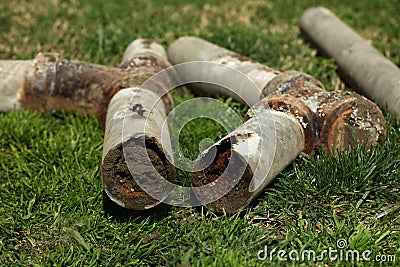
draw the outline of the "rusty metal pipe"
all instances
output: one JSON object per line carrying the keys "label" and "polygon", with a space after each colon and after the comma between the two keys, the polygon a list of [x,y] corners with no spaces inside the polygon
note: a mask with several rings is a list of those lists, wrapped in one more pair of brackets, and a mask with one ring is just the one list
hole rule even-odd
{"label": "rusty metal pipe", "polygon": [[[0,61],[0,111],[5,111],[25,109],[48,111],[77,112],[84,114],[94,114],[98,118],[101,127],[105,132],[102,162],[102,180],[105,192],[116,203],[129,209],[146,209],[156,205],[160,202],[144,193],[136,183],[131,174],[124,157],[123,144],[138,138],[144,138],[147,146],[146,151],[156,169],[165,178],[170,181],[174,180],[175,173],[170,161],[170,147],[167,140],[165,148],[161,147],[161,127],[160,123],[173,108],[173,101],[171,95],[167,93],[165,86],[154,84],[149,84],[151,88],[145,89],[138,89],[144,82],[157,73],[170,65],[166,58],[166,53],[162,46],[151,40],[139,39],[131,43],[126,50],[122,62],[118,68],[104,66],[85,62],[65,60],[58,54],[40,53],[34,60],[18,61]],[[143,124],[149,116],[149,109],[156,103],[154,118],[144,132],[142,128],[129,126]],[[131,127],[131,132],[123,137],[123,124],[126,113],[127,127]],[[139,102],[129,103],[134,94]],[[168,84],[169,79],[177,78],[167,75],[164,80]],[[136,176],[146,176],[147,171],[143,171]],[[136,150],[133,146],[129,151]]]}
{"label": "rusty metal pipe", "polygon": [[[236,213],[246,206],[285,168],[303,151],[305,143],[304,132],[301,124],[293,114],[260,108],[255,108],[258,117],[251,117],[235,130],[227,135],[201,154],[196,163],[196,168],[204,168],[202,171],[195,172],[192,177],[192,185],[201,186],[211,183],[213,190],[195,192],[199,199],[207,199],[207,195],[216,192],[224,192],[224,188],[230,184],[235,183],[234,187],[227,194],[208,205],[212,210],[219,212]],[[205,169],[204,163],[209,161],[209,151],[217,151],[214,160]]]}
{"label": "rusty metal pipe", "polygon": [[[168,181],[173,182],[175,177],[175,171],[172,165],[172,151],[169,136],[162,141],[161,133],[166,116],[172,108],[172,96],[167,92],[171,79],[176,78],[165,74],[163,78],[162,84],[152,84],[146,83],[149,87],[142,88],[143,79],[136,84],[130,83],[131,87],[118,91],[112,98],[108,106],[105,130],[102,165],[102,180],[105,191],[111,200],[124,208],[136,210],[145,210],[160,204],[160,200],[153,198],[138,185],[137,178],[150,186],[156,182],[153,178],[159,174]],[[139,39],[130,44],[126,50],[120,67],[138,69],[150,67],[154,71],[145,73],[146,79],[155,74],[161,69],[171,65],[166,58],[166,54],[162,46],[153,41]],[[169,191],[165,187],[159,190]],[[156,184],[152,188],[161,186]],[[163,97],[164,101],[160,101]]]}
{"label": "rusty metal pipe", "polygon": [[[193,176],[192,183],[197,186],[213,181],[225,172],[230,159],[238,171],[243,169],[241,177],[236,177],[232,171],[225,174],[226,181],[240,179],[232,191],[216,201],[210,204],[210,208],[218,212],[224,210],[229,213],[234,213],[243,208],[262,191],[270,181],[302,152],[307,154],[317,148],[323,147],[327,150],[345,150],[356,143],[366,142],[367,146],[374,147],[385,135],[385,121],[382,113],[374,103],[354,93],[347,93],[327,92],[319,81],[308,75],[294,71],[289,71],[281,73],[261,64],[250,60],[242,56],[196,37],[181,37],[169,47],[168,54],[172,64],[183,63],[187,61],[207,60],[228,65],[238,69],[246,65],[245,73],[261,72],[270,74],[256,75],[258,81],[253,80],[259,87],[265,97],[253,105],[245,116],[243,125],[256,125],[259,114],[267,114],[268,109],[275,121],[275,128],[271,127],[266,133],[253,134],[255,126],[249,128],[241,127],[222,139],[214,145],[218,152],[213,163],[201,172],[196,172]],[[263,145],[255,146],[251,144],[263,139],[268,140],[275,135],[276,150],[273,157],[262,157],[261,149]],[[256,149],[249,149],[242,151],[234,144],[221,146],[231,140],[238,140],[239,133],[241,142]],[[204,84],[198,84],[194,90],[199,88],[211,94],[215,94],[214,88]],[[270,171],[263,176],[256,176],[258,164],[265,165],[261,169]],[[199,156],[198,163],[200,167],[207,156],[207,150]],[[222,73],[208,73],[213,77],[217,76],[221,79],[232,79],[232,77],[224,77]],[[364,124],[353,121],[368,121]],[[257,99],[253,96],[247,99]],[[268,141],[264,145],[272,144]],[[246,87],[239,90],[245,91]],[[271,147],[263,148],[271,150]]]}
{"label": "rusty metal pipe", "polygon": [[[146,63],[136,66],[134,59],[129,67],[122,65],[120,69],[85,62],[65,60],[58,53],[39,53],[35,59],[23,61],[0,61],[0,95],[5,96],[0,102],[0,111],[10,111],[14,108],[18,110],[24,108],[33,110],[73,112],[96,115],[100,122],[100,126],[104,129],[106,109],[111,98],[118,90],[143,83],[156,72],[162,70],[161,63],[155,60],[150,64]],[[169,110],[173,109],[171,99],[166,96],[164,100]],[[140,58],[135,61],[140,63]]]}
{"label": "rusty metal pipe", "polygon": [[385,138],[386,134],[386,126],[384,117],[379,107],[369,100],[353,92],[343,91],[326,91],[323,86],[318,80],[311,76],[297,71],[287,71],[282,73],[272,80],[264,90],[264,94],[268,100],[269,107],[283,111],[289,110],[299,119],[303,126],[306,136],[306,146],[303,152],[307,154],[314,149],[319,149],[323,148],[329,151],[343,151],[355,146],[355,145],[364,143],[367,148],[376,147],[381,140]]}

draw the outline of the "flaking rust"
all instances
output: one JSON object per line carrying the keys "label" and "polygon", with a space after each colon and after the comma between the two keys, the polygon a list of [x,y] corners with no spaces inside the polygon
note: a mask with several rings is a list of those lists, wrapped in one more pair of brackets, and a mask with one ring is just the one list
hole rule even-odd
{"label": "flaking rust", "polygon": [[[35,59],[27,62],[21,62],[21,64],[27,65],[24,76],[21,84],[17,84],[13,90],[17,96],[18,105],[13,105],[21,108],[25,108],[33,110],[54,111],[60,111],[68,113],[76,112],[86,114],[92,114],[96,115],[100,122],[101,126],[104,130],[105,116],[108,104],[112,96],[121,89],[139,85],[163,68],[154,57],[134,59],[127,61],[121,65],[124,68],[114,68],[85,62],[65,60],[58,53],[40,53]],[[169,111],[172,109],[172,100],[165,95],[164,100]],[[154,62],[142,64],[138,62]],[[137,62],[133,65],[129,62]],[[10,73],[10,75],[16,75],[16,73]],[[3,77],[4,81],[8,79]],[[19,71],[17,67],[16,72]]]}
{"label": "flaking rust", "polygon": [[[168,184],[163,185],[155,178],[159,176],[173,183],[175,176],[175,170],[171,163],[171,145],[167,137],[166,143],[162,143],[161,133],[166,116],[172,109],[173,103],[171,96],[167,91],[176,75],[172,70],[158,74],[159,79],[147,81],[145,87],[140,87],[144,80],[133,85],[134,77],[126,82],[131,86],[113,93],[107,111],[102,166],[102,181],[105,192],[112,201],[125,208],[135,210],[145,210],[160,204],[160,200],[152,197],[142,186],[147,186],[152,189],[152,193],[160,195],[168,191]],[[145,69],[147,74],[142,77],[149,78],[170,65],[166,58],[166,54],[161,46],[153,41],[144,39],[140,39],[131,43],[126,50],[120,67],[125,67],[127,71]]]}
{"label": "flaking rust", "polygon": [[[301,153],[308,154],[317,149],[323,149],[336,152],[346,150],[358,144],[364,144],[368,147],[373,148],[386,137],[386,129],[385,120],[381,111],[374,103],[354,93],[346,92],[327,92],[322,83],[312,76],[296,71],[290,71],[280,72],[196,37],[181,37],[169,46],[168,53],[173,64],[182,63],[187,61],[208,60],[218,63],[222,63],[242,71],[259,86],[264,97],[254,102],[245,116],[243,125],[213,145],[217,148],[216,160],[209,166],[202,171],[196,172],[193,176],[192,183],[197,186],[204,185],[205,181],[213,183],[221,174],[223,183],[215,183],[216,191],[221,191],[226,184],[236,184],[231,191],[219,199],[208,205],[214,211],[232,213],[239,211],[247,205],[288,165]],[[230,146],[222,145],[224,141],[233,140],[239,140],[239,132],[241,142],[253,148],[243,150],[232,142]],[[257,92],[239,88],[236,94],[247,92],[247,99],[254,100],[258,96]],[[198,167],[206,161],[207,153],[202,153],[198,160]],[[206,85],[198,84],[209,93],[221,93],[222,91],[213,91]],[[236,167],[234,172],[225,172],[231,163]],[[266,151],[271,151],[275,144],[276,149],[274,155],[262,154]],[[201,198],[205,198],[214,192],[200,192]],[[259,124],[270,125],[258,133]],[[257,146],[251,146],[257,140],[264,140]],[[210,73],[210,77],[218,77],[219,73]],[[188,51],[182,48],[187,46],[191,47]],[[271,136],[276,136],[271,144]],[[253,134],[246,137],[250,130]],[[220,79],[227,79],[221,75]]]}
{"label": "flaking rust", "polygon": [[255,104],[255,108],[263,103],[268,103],[270,108],[284,112],[290,112],[295,115],[302,125],[305,131],[306,147],[303,152],[307,154],[314,149],[324,149],[328,151],[343,151],[356,146],[356,144],[364,144],[368,148],[377,146],[379,142],[386,137],[386,123],[383,114],[377,105],[365,98],[353,92],[345,91],[326,91],[321,83],[314,78],[306,74],[295,71],[288,71],[280,74],[264,88],[264,92],[267,96],[263,102]]}
{"label": "flaking rust", "polygon": [[367,148],[376,147],[386,136],[386,122],[380,109],[369,100],[353,92],[341,91],[334,91],[329,94],[329,97],[325,98],[319,105],[317,112],[320,135],[320,142],[319,146],[323,146],[328,150],[343,151],[360,144],[365,144]]}
{"label": "flaking rust", "polygon": [[[143,83],[157,73],[170,65],[166,58],[166,54],[162,46],[151,40],[139,39],[131,43],[126,50],[122,62],[118,68],[102,66],[85,62],[65,60],[57,53],[40,53],[34,60],[18,61],[0,61],[0,95],[5,96],[0,102],[0,111],[8,111],[14,109],[27,109],[47,111],[59,111],[67,113],[76,112],[96,115],[105,134],[103,149],[102,172],[102,180],[105,191],[111,200],[123,207],[139,210],[150,208],[158,204],[159,200],[154,199],[142,190],[133,178],[126,161],[123,148],[126,144],[128,148],[126,155],[134,154],[138,140],[143,140],[142,144],[146,146],[140,156],[149,158],[154,168],[145,165],[141,173],[136,174],[136,179],[150,179],[146,170],[154,170],[167,180],[173,181],[175,176],[174,169],[170,162],[170,147],[163,148],[161,141],[161,122],[173,107],[173,101],[171,95],[167,93],[168,85],[176,78],[176,73],[170,71],[160,75],[161,79],[154,82],[148,82],[145,89],[139,88]],[[149,110],[157,103],[154,115],[146,132],[134,127],[123,141],[123,122],[126,117],[131,125],[143,124],[150,116]],[[138,102],[130,102],[134,94],[140,97]],[[111,99],[120,99],[111,105]]]}
{"label": "flaking rust", "polygon": [[[216,192],[223,192],[228,186],[233,188],[227,194],[208,205],[213,211],[232,213],[239,211],[250,203],[262,190],[267,185],[304,149],[304,135],[302,127],[291,113],[287,113],[276,111],[260,111],[258,118],[252,117],[247,120],[242,125],[227,136],[222,139],[214,145],[217,149],[216,158],[214,162],[201,171],[194,173],[192,181],[193,185],[199,186],[211,181],[213,190],[202,191],[198,195],[200,199],[206,199],[213,196]],[[201,166],[202,162],[210,162],[206,160],[207,152],[203,156],[198,159],[197,166]],[[272,150],[272,142],[277,142],[275,151]],[[267,139],[276,134],[278,139]],[[266,127],[260,129],[258,124],[259,122]],[[264,159],[264,163],[259,161]],[[214,181],[218,178],[218,182]]]}
{"label": "flaking rust", "polygon": [[[16,61],[0,61],[0,94],[5,97],[0,105],[0,111],[8,111],[16,108],[21,109],[25,108],[34,110],[53,111],[61,111],[67,113],[77,112],[85,114],[94,114],[99,119],[101,127],[104,131],[105,116],[109,101],[115,93],[122,89],[140,85],[153,75],[171,65],[165,60],[166,56],[165,51],[161,51],[159,47],[155,48],[155,44],[150,44],[152,51],[143,46],[136,56],[127,55],[118,68],[110,67],[84,62],[63,59],[59,53],[39,53],[34,60]],[[168,112],[174,107],[170,94],[164,94],[163,86],[152,86],[152,90],[161,95]]]}

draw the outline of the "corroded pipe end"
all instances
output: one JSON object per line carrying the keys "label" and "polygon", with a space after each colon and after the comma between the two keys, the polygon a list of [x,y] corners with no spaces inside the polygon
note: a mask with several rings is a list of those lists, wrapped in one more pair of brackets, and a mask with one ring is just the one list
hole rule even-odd
{"label": "corroded pipe end", "polygon": [[384,116],[378,106],[369,100],[355,93],[346,91],[332,91],[323,103],[321,103],[317,111],[318,117],[318,123],[320,130],[320,142],[319,146],[323,146],[328,151],[343,151],[356,146],[356,144],[363,144],[368,148],[375,148],[386,136],[386,124]]}
{"label": "corroded pipe end", "polygon": [[304,146],[302,152],[306,154],[311,153],[314,149],[317,138],[317,131],[316,116],[305,103],[298,98],[288,94],[283,94],[265,98],[260,101],[251,108],[246,114],[244,118],[245,121],[253,117],[253,112],[258,110],[265,109],[270,109],[292,115],[299,123],[302,127],[303,139]]}
{"label": "corroded pipe end", "polygon": [[199,201],[207,206],[215,212],[235,213],[246,207],[267,185],[273,181],[278,174],[299,155],[304,147],[302,127],[297,119],[292,114],[267,109],[258,113],[256,117],[252,117],[231,133],[216,143],[213,150],[208,150],[200,156],[196,163],[196,169],[201,169],[192,175],[192,184],[197,187],[204,186],[194,193]]}
{"label": "corroded pipe end", "polygon": [[[144,183],[154,188],[158,188],[160,184],[151,184],[154,180],[151,175],[153,168],[163,177],[173,183],[175,175],[175,169],[167,159],[160,144],[153,138],[145,140],[147,155],[134,152],[143,150],[142,144],[142,140],[136,140],[134,137],[126,142],[109,150],[103,159],[102,168],[102,182],[105,191],[112,201],[125,208],[133,210],[143,210],[151,208],[159,204],[161,202],[148,195],[137,183],[135,179],[139,179]],[[135,178],[133,178],[125,159],[123,146],[125,146],[125,152],[131,162],[136,161],[140,162],[145,160],[140,157],[149,157],[153,167],[142,165],[143,173],[137,173]]]}
{"label": "corroded pipe end", "polygon": [[[266,98],[258,102],[252,109],[269,108],[278,111],[291,114],[296,118],[303,129],[304,144],[303,153],[308,154],[314,150],[318,137],[317,118],[315,113],[316,107],[317,109],[318,98],[323,97],[327,94],[322,84],[315,78],[307,74],[293,70],[289,70],[281,73],[274,78],[263,90],[263,94],[267,96]],[[245,115],[245,120],[251,116],[251,110]]]}
{"label": "corroded pipe end", "polygon": [[[205,199],[216,198],[216,196],[219,192],[223,192],[236,181],[238,181],[234,187],[226,194],[212,202],[205,205],[216,213],[221,213],[225,212],[229,214],[236,213],[244,207],[248,205],[250,199],[252,199],[253,192],[248,191],[253,176],[253,172],[247,162],[237,153],[231,149],[232,142],[235,142],[235,138],[231,137],[216,145],[217,153],[213,162],[208,167],[201,171],[196,172],[192,174],[192,185],[196,187],[208,185],[214,185],[210,188],[205,188],[196,192],[197,199]],[[196,169],[202,167],[203,161],[197,161]],[[203,156],[204,162],[208,162],[207,154]]]}
{"label": "corroded pipe end", "polygon": [[[163,143],[162,136],[162,126],[166,116],[164,104],[156,93],[142,88],[137,87],[120,90],[111,100],[108,109],[103,149],[102,172],[102,181],[106,194],[117,204],[128,209],[141,210],[150,208],[160,203],[162,196],[155,200],[151,195],[163,196],[161,190],[168,192],[168,185],[163,185],[160,181],[173,181],[175,176],[174,168],[171,164],[171,150],[168,136]],[[149,186],[154,194],[149,193]]]}
{"label": "corroded pipe end", "polygon": [[264,94],[268,94],[267,101],[270,108],[280,111],[293,113],[304,127],[305,139],[305,145],[304,153],[310,153],[313,149],[323,147],[327,150],[343,151],[350,148],[354,148],[356,143],[364,143],[367,148],[376,147],[381,140],[385,138],[386,134],[386,124],[382,113],[378,106],[367,99],[357,94],[346,91],[339,91],[327,92],[319,81],[311,76],[297,71],[288,71],[280,74],[267,85],[264,89]]}
{"label": "corroded pipe end", "polygon": [[321,82],[312,76],[298,71],[293,70],[289,70],[279,74],[272,80],[263,88],[263,96],[269,96],[272,94],[280,94],[289,93],[292,91],[303,90],[307,88],[312,88],[313,90],[317,90],[321,91],[325,89]]}

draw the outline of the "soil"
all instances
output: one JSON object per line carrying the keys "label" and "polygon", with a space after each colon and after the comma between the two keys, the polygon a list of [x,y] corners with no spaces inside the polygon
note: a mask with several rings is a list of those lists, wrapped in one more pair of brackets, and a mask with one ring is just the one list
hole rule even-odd
{"label": "soil", "polygon": [[146,147],[147,155],[140,155],[140,153],[135,153],[137,146],[143,143],[139,140],[132,138],[124,144],[126,152],[129,162],[139,161],[144,162],[144,157],[149,157],[152,164],[152,166],[141,164],[135,167],[137,172],[139,166],[140,168],[134,179],[129,171],[125,158],[122,143],[117,147],[110,150],[104,158],[102,166],[102,179],[105,190],[114,198],[123,203],[125,208],[129,209],[142,210],[146,209],[150,206],[156,205],[159,201],[153,198],[146,193],[142,189],[135,180],[140,178],[140,182],[161,190],[167,190],[167,188],[160,188],[160,184],[154,178],[153,166],[159,174],[167,180],[173,182],[175,175],[175,171],[173,167],[169,162],[155,140],[151,139],[146,140]]}

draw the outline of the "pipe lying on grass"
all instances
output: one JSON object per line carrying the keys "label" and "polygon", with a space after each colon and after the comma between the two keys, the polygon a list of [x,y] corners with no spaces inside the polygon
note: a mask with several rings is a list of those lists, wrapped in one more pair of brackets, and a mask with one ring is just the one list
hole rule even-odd
{"label": "pipe lying on grass", "polygon": [[[127,209],[141,210],[148,209],[160,204],[160,200],[152,197],[142,187],[137,184],[139,178],[142,185],[146,185],[154,190],[158,189],[162,192],[153,192],[159,196],[164,194],[166,198],[169,191],[166,185],[159,185],[158,174],[173,183],[175,176],[175,170],[171,163],[172,161],[171,155],[172,151],[169,136],[162,141],[161,133],[166,116],[172,109],[173,101],[168,91],[171,79],[175,79],[172,72],[165,72],[161,80],[157,79],[158,84],[146,83],[146,88],[140,87],[144,80],[138,79],[138,84],[130,83],[131,87],[117,92],[113,97],[108,105],[103,152],[102,171],[102,180],[105,192],[114,202]],[[130,68],[138,70],[156,67],[150,76],[155,75],[160,69],[170,66],[164,48],[155,42],[141,39],[134,42],[126,49],[122,63],[120,67]],[[131,174],[136,175],[134,180]],[[144,75],[148,78],[146,71]]]}
{"label": "pipe lying on grass", "polygon": [[[118,68],[108,67],[84,62],[64,60],[59,54],[49,54],[41,53],[33,60],[10,61],[6,60],[0,61],[0,111],[5,111],[25,109],[48,111],[76,112],[96,115],[105,134],[102,162],[102,180],[105,192],[116,203],[126,208],[140,210],[149,208],[158,204],[159,200],[154,199],[147,194],[138,186],[130,173],[124,157],[123,148],[123,143],[129,143],[127,153],[131,153],[136,148],[132,145],[138,139],[145,141],[147,154],[153,163],[154,168],[143,166],[142,172],[136,173],[139,178],[151,179],[147,175],[152,174],[154,169],[158,170],[163,177],[170,181],[174,180],[174,169],[170,163],[170,147],[161,147],[161,123],[173,107],[173,101],[171,95],[166,92],[165,86],[152,85],[144,90],[138,87],[152,76],[170,65],[166,58],[166,54],[164,48],[153,41],[144,39],[138,39],[130,44],[126,50],[122,62]],[[126,117],[125,125],[132,130],[123,137],[123,126],[125,113]],[[148,118],[150,127],[146,127],[146,135],[142,126]],[[165,79],[165,83],[174,78],[167,75]],[[156,105],[151,117],[149,110]],[[135,104],[130,102],[134,95]]]}
{"label": "pipe lying on grass", "polygon": [[[289,164],[302,152],[307,154],[317,148],[324,148],[329,151],[334,147],[335,151],[347,149],[356,143],[365,143],[367,147],[375,147],[381,139],[385,137],[385,122],[382,112],[374,103],[354,93],[344,92],[327,92],[319,81],[308,75],[294,71],[289,71],[281,73],[233,52],[196,37],[181,37],[169,46],[168,55],[173,64],[183,63],[189,61],[208,61],[227,65],[242,71],[257,84],[262,94],[251,91],[246,93],[251,96],[237,97],[246,92],[246,88],[240,88],[235,92],[226,94],[242,102],[244,97],[252,107],[245,116],[243,125],[232,132],[201,154],[197,160],[198,169],[204,169],[193,174],[192,182],[195,187],[210,183],[214,183],[215,192],[220,192],[228,183],[236,183],[235,187],[228,193],[208,206],[214,211],[232,213],[239,211],[247,205]],[[212,80],[236,79],[234,77],[225,77],[223,72],[210,72],[193,73],[190,69],[178,75],[196,75],[212,77]],[[215,86],[201,83],[195,85],[210,94],[223,93],[228,89],[215,90]],[[212,148],[216,148],[217,153],[211,165],[205,167],[205,162],[210,162],[208,153]],[[208,198],[204,194],[213,194],[213,192],[200,192],[200,199]],[[214,182],[219,177],[218,183]]]}
{"label": "pipe lying on grass", "polygon": [[301,19],[300,24],[301,30],[311,41],[324,54],[334,58],[338,65],[341,76],[350,84],[358,90],[373,100],[383,108],[387,105],[388,111],[392,114],[400,118],[400,69],[348,26],[327,9],[323,7],[315,7],[305,11]]}
{"label": "pipe lying on grass", "polygon": [[[0,94],[3,98],[0,102],[0,111],[7,111],[25,109],[48,111],[61,111],[67,113],[78,112],[84,114],[94,114],[100,120],[100,126],[104,129],[106,110],[112,96],[121,89],[139,85],[166,66],[164,60],[153,53],[147,61],[141,60],[142,56],[127,63],[122,63],[120,68],[109,67],[85,62],[65,60],[58,53],[39,53],[34,60],[0,60]],[[173,108],[172,99],[166,94],[163,99],[169,111]]]}
{"label": "pipe lying on grass", "polygon": [[314,149],[324,148],[328,151],[332,150],[341,151],[354,147],[357,143],[361,144],[364,143],[367,148],[372,147],[376,147],[381,139],[386,137],[386,125],[385,120],[381,111],[377,105],[365,98],[353,92],[345,91],[325,91],[323,85],[316,79],[309,75],[295,71],[287,71],[282,73],[269,83],[263,92],[266,98],[269,107],[273,109],[292,113],[298,118],[302,125],[306,136],[306,148],[302,151],[307,154]]}

